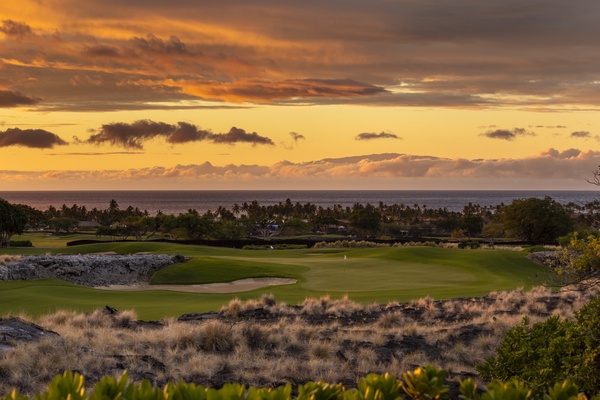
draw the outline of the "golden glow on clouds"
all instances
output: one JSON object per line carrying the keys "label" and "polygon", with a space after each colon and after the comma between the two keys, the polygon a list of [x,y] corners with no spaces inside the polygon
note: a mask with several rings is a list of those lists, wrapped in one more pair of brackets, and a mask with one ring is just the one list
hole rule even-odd
{"label": "golden glow on clouds", "polygon": [[[5,0],[0,15],[0,189],[71,188],[127,188],[133,183],[141,188],[236,188],[240,187],[367,188],[402,188],[481,187],[480,179],[500,188],[536,184],[564,189],[565,183],[586,189],[585,177],[600,164],[596,153],[600,143],[599,96],[600,68],[600,27],[592,16],[600,12],[600,5],[593,2],[570,3],[552,0],[535,10],[516,0],[497,3],[442,1],[346,2],[342,8],[337,2],[282,3],[274,0],[215,2],[142,0],[90,2],[70,0]],[[149,135],[134,129],[136,121],[152,121],[148,126],[193,126],[195,130],[181,130],[177,140],[163,132]],[[135,138],[138,148],[127,147],[124,140],[95,142],[88,140],[110,126],[118,126],[121,137]]]}
{"label": "golden glow on clouds", "polygon": [[209,163],[184,165],[179,164],[169,168],[153,167],[139,169],[82,171],[78,170],[62,171],[52,170],[48,171],[15,173],[11,171],[0,171],[0,178],[10,187],[34,182],[45,181],[59,187],[66,184],[79,184],[81,189],[108,189],[116,182],[127,182],[131,189],[140,189],[150,182],[164,183],[168,181],[179,180],[184,188],[189,188],[199,183],[206,189],[222,188],[223,183],[239,183],[245,188],[265,189],[277,183],[280,189],[291,188],[309,188],[311,183],[315,181],[323,183],[341,180],[351,189],[372,186],[373,182],[387,182],[391,185],[401,185],[404,179],[428,180],[439,185],[441,189],[451,189],[452,182],[457,180],[470,189],[492,189],[489,179],[511,179],[514,185],[529,189],[549,189],[547,177],[567,188],[574,187],[571,177],[574,173],[584,174],[589,162],[600,163],[600,152],[583,152],[573,149],[562,152],[555,149],[548,149],[535,156],[522,159],[479,160],[451,159],[423,156],[413,156],[393,153],[367,156],[330,159],[306,163],[281,162],[270,166],[258,165],[232,165],[216,166]]}

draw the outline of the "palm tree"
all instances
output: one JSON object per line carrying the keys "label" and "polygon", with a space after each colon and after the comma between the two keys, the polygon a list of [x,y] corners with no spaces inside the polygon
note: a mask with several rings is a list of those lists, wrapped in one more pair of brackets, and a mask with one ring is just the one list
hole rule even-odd
{"label": "palm tree", "polygon": [[249,205],[247,202],[245,202],[242,204],[241,211],[245,213],[246,216],[248,216],[250,206]]}
{"label": "palm tree", "polygon": [[111,198],[109,205],[109,209],[108,207],[109,212],[114,213],[114,212],[119,210],[119,206],[116,200],[112,199]]}

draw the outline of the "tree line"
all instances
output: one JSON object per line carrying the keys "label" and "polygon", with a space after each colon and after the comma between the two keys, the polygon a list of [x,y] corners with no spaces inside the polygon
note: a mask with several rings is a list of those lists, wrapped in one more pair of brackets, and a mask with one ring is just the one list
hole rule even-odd
{"label": "tree line", "polygon": [[597,224],[600,211],[600,200],[581,205],[571,203],[563,205],[549,197],[518,199],[507,205],[485,206],[469,203],[460,211],[451,211],[446,208],[429,208],[425,205],[385,204],[356,204],[344,207],[338,204],[326,207],[308,203],[293,202],[289,199],[275,204],[263,205],[256,201],[234,204],[229,208],[220,206],[214,211],[208,211],[202,214],[194,209],[175,215],[158,212],[154,215],[130,205],[123,209],[112,199],[105,210],[78,205],[55,207],[51,205],[44,212],[22,204],[13,205],[0,198],[0,244],[6,245],[11,236],[26,230],[48,230],[58,233],[70,233],[83,228],[82,221],[87,221],[89,229],[94,229],[97,235],[115,238],[143,240],[160,237],[169,239],[188,240],[208,239],[231,240],[255,237],[266,239],[276,236],[287,237],[315,234],[323,235],[332,234],[350,235],[366,238],[396,239],[428,236],[451,237],[456,239],[482,237],[491,239],[502,238],[550,243],[574,230],[588,230]]}

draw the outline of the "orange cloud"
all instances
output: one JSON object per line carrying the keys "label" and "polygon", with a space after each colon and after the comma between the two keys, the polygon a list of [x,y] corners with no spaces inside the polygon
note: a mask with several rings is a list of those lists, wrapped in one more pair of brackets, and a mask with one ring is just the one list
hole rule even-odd
{"label": "orange cloud", "polygon": [[369,96],[385,92],[383,88],[350,80],[298,79],[291,79],[282,81],[248,80],[241,80],[230,82],[206,81],[182,81],[169,80],[164,83],[168,85],[179,86],[182,92],[207,99],[236,102],[270,102],[278,100],[285,100],[321,98],[348,98]]}
{"label": "orange cloud", "polygon": [[[36,83],[28,86],[17,84],[9,89],[45,100],[38,107],[49,110],[109,109],[110,95],[119,98],[116,109],[152,109],[152,102],[166,108],[190,99],[211,99],[219,102],[294,103],[308,104],[335,103],[389,106],[481,108],[485,107],[534,110],[595,109],[599,108],[600,52],[596,51],[600,25],[592,16],[600,11],[599,3],[546,0],[542,11],[516,0],[494,3],[461,0],[440,3],[434,0],[330,3],[324,2],[307,5],[269,0],[257,3],[234,0],[226,4],[186,1],[175,2],[106,0],[102,2],[4,0],[0,32],[0,52],[5,76],[30,76]],[[74,90],[69,83],[74,76],[83,77],[93,72],[102,74],[102,85]],[[152,82],[119,86],[115,82]]]}
{"label": "orange cloud", "polygon": [[13,107],[25,105],[33,105],[39,102],[40,99],[29,97],[18,92],[7,90],[0,90],[0,107]]}

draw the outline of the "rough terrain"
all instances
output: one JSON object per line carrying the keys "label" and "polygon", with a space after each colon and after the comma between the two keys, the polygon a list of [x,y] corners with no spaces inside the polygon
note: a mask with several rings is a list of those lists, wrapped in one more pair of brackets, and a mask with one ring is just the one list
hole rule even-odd
{"label": "rough terrain", "polygon": [[176,263],[184,262],[185,258],[179,255],[147,254],[120,255],[114,254],[87,254],[85,255],[26,255],[0,265],[0,280],[24,280],[33,279],[56,278],[84,286],[93,287],[115,285],[128,285],[144,283],[148,283],[154,273]]}

